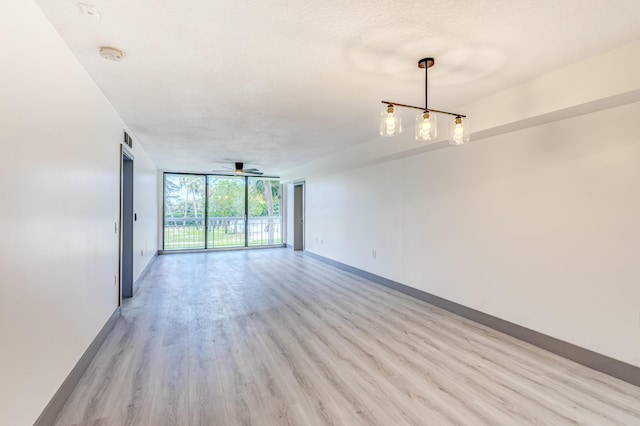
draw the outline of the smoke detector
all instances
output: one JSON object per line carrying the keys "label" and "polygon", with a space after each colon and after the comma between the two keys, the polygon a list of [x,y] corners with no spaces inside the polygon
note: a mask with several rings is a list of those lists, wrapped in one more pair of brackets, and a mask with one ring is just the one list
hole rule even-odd
{"label": "smoke detector", "polygon": [[125,56],[124,52],[118,49],[111,47],[104,46],[99,48],[99,55],[108,60],[119,62],[123,60]]}

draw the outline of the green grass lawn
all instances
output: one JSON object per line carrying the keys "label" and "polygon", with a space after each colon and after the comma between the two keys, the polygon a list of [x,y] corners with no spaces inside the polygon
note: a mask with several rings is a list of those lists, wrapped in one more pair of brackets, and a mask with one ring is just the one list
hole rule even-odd
{"label": "green grass lawn", "polygon": [[[192,249],[200,249],[205,247],[205,233],[203,227],[188,227],[166,227],[164,231],[164,249],[169,250]],[[244,233],[239,233],[225,232],[225,228],[217,227],[209,232],[208,244],[208,248],[236,247],[244,247],[245,239]],[[249,234],[249,246],[269,245],[267,232],[261,232],[256,235]],[[279,233],[274,237],[273,244],[277,245],[282,243]]]}

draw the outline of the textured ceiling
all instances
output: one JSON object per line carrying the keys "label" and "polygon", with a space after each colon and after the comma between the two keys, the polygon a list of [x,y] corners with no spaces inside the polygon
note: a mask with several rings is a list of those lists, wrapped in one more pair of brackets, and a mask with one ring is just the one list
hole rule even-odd
{"label": "textured ceiling", "polygon": [[[640,39],[640,0],[439,0],[425,1],[354,0],[350,1],[268,0],[82,0],[35,0],[102,90],[159,168],[169,170],[207,171],[239,160],[272,174],[377,136],[377,118],[382,98],[422,106],[424,72],[417,67],[417,60],[428,55],[436,58],[436,66],[430,70],[430,107],[449,110],[533,77],[598,53]],[[128,55],[123,62],[110,62],[97,55],[99,45],[118,47]],[[92,4],[100,14],[100,19],[81,13],[79,3]]]}

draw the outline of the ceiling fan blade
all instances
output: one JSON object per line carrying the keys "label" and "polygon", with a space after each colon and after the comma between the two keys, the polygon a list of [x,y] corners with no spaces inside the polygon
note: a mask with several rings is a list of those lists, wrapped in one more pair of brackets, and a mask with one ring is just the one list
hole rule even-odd
{"label": "ceiling fan blade", "polygon": [[229,168],[225,166],[222,166],[222,169],[215,169],[210,172],[218,175],[229,176],[261,176],[265,174],[256,168],[243,169],[244,163],[240,162],[234,162],[235,168]]}
{"label": "ceiling fan blade", "polygon": [[213,170],[209,173],[216,176],[235,177],[260,177],[272,179],[278,179],[281,177],[274,175],[266,175],[262,172],[249,172],[237,173],[233,171],[227,170]]}
{"label": "ceiling fan blade", "polygon": [[259,169],[255,168],[250,168],[248,169],[244,169],[243,172],[248,173],[257,173],[261,174],[262,173]]}
{"label": "ceiling fan blade", "polygon": [[258,171],[252,172],[254,171],[248,171],[238,172],[231,170],[211,170],[210,173],[219,175],[232,176],[259,176],[263,175],[263,172]]}

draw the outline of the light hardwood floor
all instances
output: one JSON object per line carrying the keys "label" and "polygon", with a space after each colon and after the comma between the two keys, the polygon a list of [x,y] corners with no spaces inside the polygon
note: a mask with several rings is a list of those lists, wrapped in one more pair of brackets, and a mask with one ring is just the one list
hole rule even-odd
{"label": "light hardwood floor", "polygon": [[57,425],[477,425],[579,424],[600,425],[640,425],[640,389],[346,272],[289,249],[259,250],[160,256],[133,299],[123,305],[121,317],[57,419]]}

